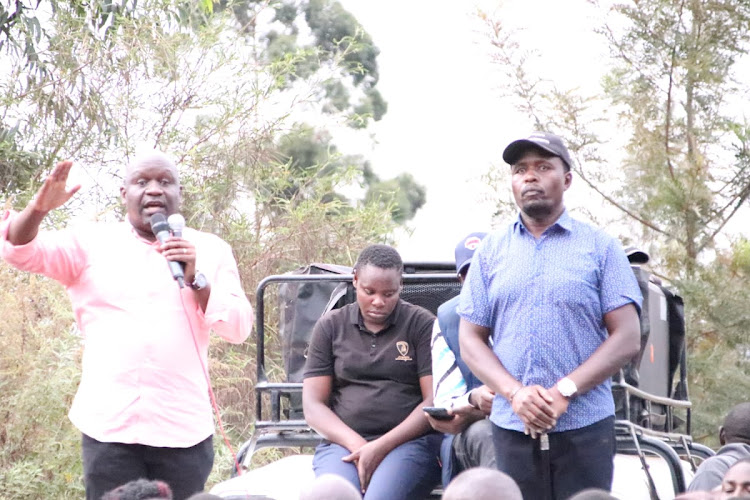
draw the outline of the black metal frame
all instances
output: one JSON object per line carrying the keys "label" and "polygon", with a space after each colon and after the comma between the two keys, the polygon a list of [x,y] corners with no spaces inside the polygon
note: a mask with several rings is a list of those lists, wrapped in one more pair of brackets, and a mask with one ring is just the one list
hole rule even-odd
{"label": "black metal frame", "polygon": [[[664,430],[654,429],[653,422],[649,418],[646,426],[634,423],[629,420],[617,420],[615,425],[617,453],[634,454],[639,456],[648,481],[652,500],[659,500],[654,483],[645,459],[645,455],[656,455],[669,464],[675,494],[686,491],[687,483],[681,464],[681,460],[688,461],[694,473],[700,462],[715,454],[710,448],[692,441],[691,428],[692,405],[690,401],[656,396],[641,390],[625,381],[621,370],[617,377],[612,382],[613,391],[622,391],[625,415],[631,415],[631,406],[634,399],[642,403],[646,413],[651,415],[653,404],[664,409]],[[683,433],[675,432],[676,410],[685,410],[684,424],[686,431]],[[685,359],[687,355],[683,344],[681,356],[680,385],[687,387]]]}

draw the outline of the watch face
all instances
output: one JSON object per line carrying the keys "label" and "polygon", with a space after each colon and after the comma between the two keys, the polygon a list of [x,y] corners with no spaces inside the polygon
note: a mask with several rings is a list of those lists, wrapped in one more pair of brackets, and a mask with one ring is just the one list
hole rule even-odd
{"label": "watch face", "polygon": [[557,387],[560,393],[565,397],[569,397],[577,392],[577,387],[573,381],[567,378],[563,378],[563,379],[559,381]]}
{"label": "watch face", "polygon": [[207,286],[207,278],[201,273],[196,273],[194,280],[192,284],[192,287],[197,290],[201,290]]}

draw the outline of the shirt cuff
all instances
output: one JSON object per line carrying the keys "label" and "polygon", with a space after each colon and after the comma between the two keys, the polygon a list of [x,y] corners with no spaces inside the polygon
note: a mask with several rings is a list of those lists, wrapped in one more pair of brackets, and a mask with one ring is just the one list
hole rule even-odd
{"label": "shirt cuff", "polygon": [[20,245],[15,245],[8,240],[8,234],[11,223],[18,217],[18,212],[10,210],[6,210],[0,218],[0,257],[6,260],[10,259],[9,263],[16,262],[20,259],[25,259],[33,250],[38,236],[27,243]]}
{"label": "shirt cuff", "polygon": [[7,234],[9,230],[10,224],[15,217],[15,212],[9,210],[5,210],[0,218],[0,240],[7,240]]}

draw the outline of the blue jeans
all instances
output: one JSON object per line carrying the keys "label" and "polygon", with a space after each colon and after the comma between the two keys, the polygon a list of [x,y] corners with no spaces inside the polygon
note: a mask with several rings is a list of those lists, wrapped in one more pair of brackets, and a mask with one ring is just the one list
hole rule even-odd
{"label": "blue jeans", "polygon": [[[442,434],[431,433],[402,444],[390,452],[379,465],[373,474],[364,496],[364,500],[419,500],[427,497],[440,480],[440,470],[438,458]],[[313,467],[316,477],[328,473],[339,475],[350,482],[361,492],[361,488],[356,467],[352,464],[340,460],[351,453],[346,448],[332,443],[323,443],[316,448],[313,460]]]}

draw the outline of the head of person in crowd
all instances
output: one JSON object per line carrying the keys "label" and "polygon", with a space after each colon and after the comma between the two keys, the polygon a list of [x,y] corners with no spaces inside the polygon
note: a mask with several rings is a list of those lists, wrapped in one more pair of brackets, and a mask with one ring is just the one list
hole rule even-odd
{"label": "head of person in crowd", "polygon": [[735,405],[726,416],[722,425],[719,430],[719,439],[722,446],[726,444],[739,443],[750,444],[750,402],[746,402]]}
{"label": "head of person in crowd", "polygon": [[333,474],[323,474],[316,478],[310,486],[300,494],[300,500],[361,500],[362,496],[352,484],[340,476]]}
{"label": "head of person in crowd", "polygon": [[569,500],[617,500],[617,498],[612,495],[606,490],[598,488],[589,488],[579,492],[572,496]]}
{"label": "head of person in crowd", "polygon": [[750,459],[742,459],[737,462],[731,467],[727,471],[722,481],[720,499],[734,498],[750,498]]}
{"label": "head of person in crowd", "polygon": [[158,500],[156,499],[170,500],[173,498],[171,489],[165,482],[156,480],[138,479],[127,483],[114,489],[103,496],[101,500]]}
{"label": "head of person in crowd", "polygon": [[634,245],[630,245],[626,247],[625,246],[624,250],[629,262],[634,265],[644,265],[648,263],[650,259],[649,254],[644,250]]}
{"label": "head of person in crowd", "polygon": [[719,491],[694,491],[692,492],[685,492],[680,494],[675,497],[675,500],[716,500],[720,498],[721,492]]}
{"label": "head of person in crowd", "polygon": [[449,483],[442,496],[442,500],[524,500],[519,487],[511,477],[505,473],[498,470],[484,467],[476,467],[464,471],[459,474]]}
{"label": "head of person in crowd", "polygon": [[180,183],[178,171],[176,166],[170,157],[161,152],[153,151],[136,157],[126,167],[123,185],[120,189],[121,196],[126,209],[127,218],[138,234],[142,237],[151,241],[156,240],[150,225],[152,215],[160,213],[167,217],[179,211],[181,200],[182,187]]}
{"label": "head of person in crowd", "polygon": [[513,196],[523,215],[535,220],[555,219],[564,211],[563,194],[571,186],[572,176],[570,170],[572,162],[569,152],[561,138],[553,134],[542,132],[534,132],[529,136],[510,143],[503,152],[503,158],[511,167]]}
{"label": "head of person in crowd", "polygon": [[488,233],[482,232],[473,232],[460,240],[457,244],[455,250],[455,258],[457,275],[460,282],[463,283],[469,268],[472,259],[475,252],[482,240]]}
{"label": "head of person in crowd", "polygon": [[368,329],[378,331],[385,327],[398,302],[402,284],[403,262],[397,251],[388,245],[377,244],[366,247],[360,254],[353,270],[354,275],[353,284],[356,290],[356,297],[365,325]]}

